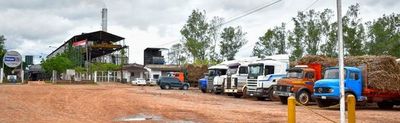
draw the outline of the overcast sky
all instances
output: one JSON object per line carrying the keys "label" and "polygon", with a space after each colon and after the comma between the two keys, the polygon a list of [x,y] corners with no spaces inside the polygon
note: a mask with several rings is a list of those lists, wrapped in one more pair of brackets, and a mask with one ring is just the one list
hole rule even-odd
{"label": "overcast sky", "polygon": [[[18,51],[23,55],[35,55],[37,64],[40,56],[45,56],[68,39],[83,32],[90,32],[101,30],[101,8],[108,7],[108,32],[124,37],[127,45],[130,47],[130,63],[143,63],[143,50],[147,47],[169,47],[180,40],[181,36],[179,32],[193,9],[205,10],[208,19],[217,16],[227,19],[240,15],[250,10],[275,1],[277,0],[0,0],[0,35],[4,35],[7,39],[5,43],[7,50],[14,50]],[[246,38],[249,42],[242,47],[237,55],[237,58],[250,56],[253,47],[258,38],[264,34],[266,30],[275,26],[283,22],[289,22],[292,17],[296,16],[297,12],[304,10],[312,4],[315,0],[282,0],[281,2],[228,24],[223,26],[241,26],[244,31],[247,32]],[[360,17],[365,21],[372,20],[385,14],[400,13],[400,2],[397,0],[343,0],[343,15],[349,5],[360,3]],[[310,9],[322,10],[326,8],[336,10],[336,0],[318,0]]]}

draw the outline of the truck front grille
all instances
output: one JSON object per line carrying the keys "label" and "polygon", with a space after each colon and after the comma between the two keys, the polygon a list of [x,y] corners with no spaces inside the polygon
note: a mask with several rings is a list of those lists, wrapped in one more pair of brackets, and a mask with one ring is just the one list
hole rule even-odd
{"label": "truck front grille", "polygon": [[247,91],[250,92],[255,92],[257,88],[257,80],[253,79],[248,79],[247,84]]}

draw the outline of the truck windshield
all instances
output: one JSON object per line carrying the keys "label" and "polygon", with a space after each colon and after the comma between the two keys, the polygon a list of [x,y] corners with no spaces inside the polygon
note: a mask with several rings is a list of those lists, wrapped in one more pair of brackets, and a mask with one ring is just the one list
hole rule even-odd
{"label": "truck windshield", "polygon": [[216,75],[216,71],[214,70],[209,70],[208,73],[209,76],[215,76]]}
{"label": "truck windshield", "polygon": [[303,73],[302,72],[298,72],[292,71],[293,72],[288,72],[286,77],[289,78],[302,78],[303,77]]}
{"label": "truck windshield", "polygon": [[329,69],[325,71],[324,79],[339,79],[339,69]]}
{"label": "truck windshield", "polygon": [[253,66],[249,66],[249,76],[256,76],[263,75],[263,65],[251,65]]}
{"label": "truck windshield", "polygon": [[227,75],[231,75],[236,74],[238,68],[229,68],[227,74]]}

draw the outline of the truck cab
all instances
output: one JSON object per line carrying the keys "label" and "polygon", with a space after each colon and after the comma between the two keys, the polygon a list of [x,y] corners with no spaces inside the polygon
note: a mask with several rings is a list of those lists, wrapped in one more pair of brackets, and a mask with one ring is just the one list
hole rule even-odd
{"label": "truck cab", "polygon": [[247,81],[247,90],[248,96],[255,97],[259,100],[264,100],[267,98],[273,99],[273,86],[276,85],[278,80],[286,76],[286,69],[288,69],[289,58],[287,57],[288,58],[276,60],[272,59],[266,59],[258,61],[256,61],[248,65],[249,67],[249,71]]}
{"label": "truck cab", "polygon": [[321,65],[319,64],[311,64],[307,65],[298,65],[294,67],[287,70],[287,74],[286,77],[282,78],[283,79],[278,80],[278,84],[274,87],[274,96],[279,96],[279,98],[282,104],[287,104],[287,98],[290,96],[295,96],[296,100],[300,103],[304,105],[308,105],[312,100],[311,95],[313,94],[313,90],[314,84],[317,80],[321,79]]}
{"label": "truck cab", "polygon": [[[313,96],[316,100],[319,107],[327,107],[329,106],[338,104],[340,99],[340,95],[339,74],[339,68],[337,67],[331,67],[326,70],[324,75],[324,79],[317,81],[314,86],[314,94]],[[357,101],[363,101],[367,98],[362,95],[363,89],[363,83],[362,72],[359,68],[353,67],[344,67],[345,73],[344,78],[346,98],[348,94],[349,95],[353,95],[355,96]]]}
{"label": "truck cab", "polygon": [[226,65],[220,64],[218,65],[217,65],[209,67],[208,72],[207,89],[210,93],[210,91],[218,94],[219,93],[223,92],[222,89],[223,89],[222,85],[223,81],[223,76],[226,75],[228,68],[228,66]]}
{"label": "truck cab", "polygon": [[200,77],[202,78],[198,80],[199,89],[204,93],[208,92],[207,91],[208,76],[208,73],[206,73],[202,76],[204,77]]}
{"label": "truck cab", "polygon": [[242,97],[244,92],[246,91],[246,83],[248,72],[248,63],[244,62],[242,63],[235,63],[228,65],[229,69],[228,67],[227,77],[228,78],[224,79],[224,93],[227,93],[228,95],[232,95],[238,98]]}

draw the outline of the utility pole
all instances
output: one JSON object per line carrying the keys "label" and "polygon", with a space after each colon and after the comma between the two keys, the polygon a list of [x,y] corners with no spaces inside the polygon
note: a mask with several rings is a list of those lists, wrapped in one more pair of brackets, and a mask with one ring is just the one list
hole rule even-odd
{"label": "utility pole", "polygon": [[345,109],[345,100],[344,83],[344,57],[343,52],[344,54],[343,45],[342,22],[341,3],[342,5],[341,0],[337,0],[337,12],[338,30],[339,50],[339,66],[340,90],[340,123],[344,123],[346,122]]}

